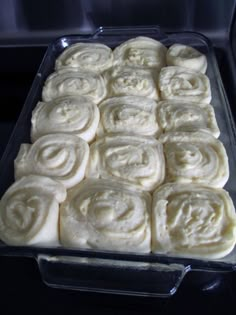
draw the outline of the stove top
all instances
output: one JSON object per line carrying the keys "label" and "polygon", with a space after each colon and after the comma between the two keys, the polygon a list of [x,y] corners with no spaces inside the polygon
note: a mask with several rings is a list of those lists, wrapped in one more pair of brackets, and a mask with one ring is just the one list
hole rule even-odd
{"label": "stove top", "polygon": [[124,296],[83,292],[49,288],[41,280],[37,264],[34,260],[29,258],[1,257],[0,261],[1,295],[1,306],[9,314],[14,314],[18,311],[23,309],[26,314],[54,314],[73,314],[78,311],[79,314],[127,314],[131,315],[148,314],[207,314],[233,314],[233,310],[235,305],[236,281],[236,274],[234,273],[203,275],[197,272],[189,272],[175,295],[170,298],[156,298]]}
{"label": "stove top", "polygon": [[[90,314],[94,312],[101,314],[189,314],[197,313],[210,314],[231,314],[234,306],[234,299],[236,292],[236,272],[220,274],[216,273],[189,272],[177,292],[172,298],[164,299],[141,297],[134,297],[61,290],[47,287],[41,280],[37,264],[32,258],[0,257],[1,301],[1,307],[7,310],[7,314],[14,313],[20,310],[30,311],[36,314],[50,313],[69,314],[76,310],[81,314]],[[30,47],[22,47],[0,47],[0,98],[1,102],[0,111],[0,156],[1,156],[13,129],[42,58],[46,50],[46,46]],[[234,63],[231,50],[227,42],[219,42],[215,48],[217,58],[223,82],[232,110],[235,120],[236,118],[236,111],[233,105],[236,101]]]}

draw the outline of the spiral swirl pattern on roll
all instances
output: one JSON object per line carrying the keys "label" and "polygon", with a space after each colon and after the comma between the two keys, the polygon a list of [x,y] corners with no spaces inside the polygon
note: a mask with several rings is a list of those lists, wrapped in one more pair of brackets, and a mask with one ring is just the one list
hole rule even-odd
{"label": "spiral swirl pattern on roll", "polygon": [[151,70],[147,70],[128,67],[116,67],[106,73],[105,77],[107,82],[108,88],[108,96],[141,96],[150,98],[158,101],[159,97],[155,80],[155,76]]}
{"label": "spiral swirl pattern on roll", "polygon": [[112,250],[136,252],[150,252],[150,213],[151,199],[149,194],[134,190],[131,186],[121,185],[117,182],[104,180],[89,179],[70,190],[67,198],[60,208],[60,238],[61,242],[64,246]]}
{"label": "spiral swirl pattern on roll", "polygon": [[14,183],[4,194],[0,202],[0,239],[10,245],[58,245],[58,222],[59,204],[65,200],[66,196],[66,190],[62,184],[47,177],[30,175],[32,176],[24,177]]}
{"label": "spiral swirl pattern on roll", "polygon": [[227,154],[223,145],[220,141],[216,139],[208,133],[204,132],[172,132],[161,135],[160,140],[164,145],[164,152],[166,160],[166,182],[193,183],[199,183],[216,187],[223,187],[229,178],[229,168]]}
{"label": "spiral swirl pattern on roll", "polygon": [[174,131],[205,131],[211,133],[214,137],[218,138],[220,134],[220,131],[218,127],[213,107],[210,105],[201,103],[197,103],[182,101],[178,101],[170,100],[168,101],[163,101],[158,103],[159,106],[157,112],[158,121],[163,132]]}
{"label": "spiral swirl pattern on roll", "polygon": [[86,177],[109,179],[113,179],[125,183],[132,184],[139,188],[147,191],[151,191],[161,184],[163,182],[165,174],[165,164],[162,147],[161,143],[151,137],[123,135],[119,135],[115,136],[107,136],[99,139],[90,146],[90,157],[87,169],[86,170]]}
{"label": "spiral swirl pattern on roll", "polygon": [[225,190],[199,185],[194,185],[166,184],[155,191],[153,199],[152,220],[152,251],[159,253],[167,253],[184,256],[193,257],[198,257],[210,259],[218,259],[230,253],[236,242],[236,215],[233,203],[229,195]]}
{"label": "spiral swirl pattern on roll", "polygon": [[166,56],[166,52],[167,50],[165,46],[161,43],[151,38],[145,37],[140,36],[126,41],[114,49],[114,65],[118,66],[123,65],[123,66],[136,67],[145,69],[146,68],[158,70],[165,66],[166,62],[165,60]]}
{"label": "spiral swirl pattern on roll", "polygon": [[35,174],[47,176],[59,181],[68,188],[73,186],[80,182],[84,177],[85,171],[89,156],[89,146],[85,141],[76,136],[63,134],[57,134],[47,135],[40,138],[31,145],[29,144],[22,144],[17,157],[15,160],[15,177],[18,178],[30,174]]}
{"label": "spiral swirl pattern on roll", "polygon": [[174,100],[189,101],[201,103],[205,103],[209,104],[211,100],[211,93],[210,84],[209,80],[207,76],[199,72],[195,72],[182,67],[173,66],[169,66],[161,69],[158,83],[161,94],[161,99]]}
{"label": "spiral swirl pattern on roll", "polygon": [[105,97],[107,92],[106,87],[104,80],[102,76],[91,71],[85,71],[79,70],[72,68],[68,68],[59,70],[51,74],[47,79],[44,85],[42,93],[42,99],[47,102],[59,97],[64,96],[72,95],[77,96],[85,96],[90,97],[93,102],[97,104]]}
{"label": "spiral swirl pattern on roll", "polygon": [[62,133],[71,134],[76,135],[88,142],[92,141],[94,139],[100,116],[97,106],[88,98],[81,96],[66,96],[54,100],[50,102],[39,102],[34,110],[33,110],[31,122],[31,138],[33,142],[42,136],[47,134]]}
{"label": "spiral swirl pattern on roll", "polygon": [[160,129],[157,120],[156,109],[157,111],[157,103],[153,100],[144,97],[126,96],[121,97],[115,97],[107,99],[99,104],[99,108],[101,117],[97,132],[98,136],[103,136],[104,134],[111,133],[115,134],[120,133],[133,133],[146,136],[156,136],[160,133]]}
{"label": "spiral swirl pattern on roll", "polygon": [[167,65],[172,66],[178,66],[187,68],[194,71],[198,71],[204,73],[206,72],[207,66],[207,61],[206,56],[199,51],[192,47],[186,45],[180,44],[172,44],[167,51],[166,57]]}
{"label": "spiral swirl pattern on roll", "polygon": [[85,70],[94,71],[100,73],[106,70],[112,66],[113,62],[113,54],[111,48],[103,44],[97,43],[77,43],[70,46],[63,51],[61,55],[57,58],[55,66],[57,70],[62,68],[69,67]]}

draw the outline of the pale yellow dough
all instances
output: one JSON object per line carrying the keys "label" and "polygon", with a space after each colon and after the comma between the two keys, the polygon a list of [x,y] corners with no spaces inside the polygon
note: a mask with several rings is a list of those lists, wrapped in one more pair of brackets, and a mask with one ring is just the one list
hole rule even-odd
{"label": "pale yellow dough", "polygon": [[176,184],[165,184],[154,192],[152,210],[152,251],[155,253],[163,253],[176,256],[180,256],[209,259],[218,259],[223,257],[230,253],[234,247],[236,242],[236,216],[233,203],[229,195],[225,190],[213,188],[207,186],[190,184],[186,185]]}
{"label": "pale yellow dough", "polygon": [[65,49],[62,53],[57,59],[55,65],[56,70],[63,68],[70,67],[75,68],[79,70],[85,70],[94,71],[100,73],[110,68],[113,64],[113,53],[111,49],[107,46],[103,44],[97,43],[77,43],[72,45]]}
{"label": "pale yellow dough", "polygon": [[64,96],[72,95],[77,96],[85,96],[90,98],[96,104],[106,97],[107,92],[106,85],[102,76],[101,75],[91,71],[86,71],[78,70],[74,68],[65,68],[52,73],[45,82],[42,93],[42,99],[46,102],[51,101],[59,97]]}
{"label": "pale yellow dough", "polygon": [[163,143],[166,162],[166,175],[165,182],[192,183],[199,183],[216,187],[223,187],[226,183],[229,177],[229,169],[227,153],[222,143],[207,132],[170,132],[160,136],[159,140]]}
{"label": "pale yellow dough", "polygon": [[196,49],[190,46],[181,44],[172,44],[167,51],[166,57],[167,65],[172,66],[179,66],[187,68],[194,71],[198,71],[204,73],[206,72],[207,66],[207,60],[206,56]]}
{"label": "pale yellow dough", "polygon": [[0,239],[10,245],[20,246],[29,245],[54,246],[59,244],[58,226],[59,204],[65,200],[66,196],[66,190],[62,184],[47,177],[31,175],[22,178],[18,180],[10,186],[3,196],[0,202]]}
{"label": "pale yellow dough", "polygon": [[84,177],[89,155],[89,146],[84,140],[76,136],[58,133],[59,134],[50,134],[41,137],[31,145],[25,143],[21,145],[19,152],[14,162],[15,170],[15,177],[19,178],[26,175],[35,174],[47,176],[59,181],[67,188],[69,188],[79,183]]}
{"label": "pale yellow dough", "polygon": [[161,98],[164,100],[169,100],[190,101],[199,103],[205,103],[209,104],[211,100],[211,93],[210,82],[208,78],[205,74],[187,69],[183,67],[173,66],[169,66],[161,69],[159,77],[158,86],[160,90],[161,94]]}
{"label": "pale yellow dough", "polygon": [[69,247],[100,249],[131,252],[150,252],[151,235],[150,228],[150,215],[151,199],[150,194],[135,190],[130,186],[107,180],[102,180],[90,179],[84,181],[69,191],[66,201],[61,205],[60,212],[60,240],[63,245]]}
{"label": "pale yellow dough", "polygon": [[186,101],[167,100],[159,102],[158,103],[157,115],[158,121],[163,133],[171,131],[203,131],[208,132],[218,139],[220,132],[217,123],[214,110],[212,106],[208,104],[201,103],[197,103]]}
{"label": "pale yellow dough", "polygon": [[108,97],[117,96],[138,96],[147,97],[155,100],[159,100],[159,96],[157,88],[157,82],[156,73],[148,69],[143,69],[128,67],[121,66],[119,67],[115,67],[105,73],[105,78],[107,85]]}
{"label": "pale yellow dough", "polygon": [[82,96],[66,96],[55,99],[50,102],[39,102],[32,113],[31,124],[31,138],[32,142],[36,141],[40,137],[44,135],[51,134],[63,133],[75,135],[83,139],[88,142],[90,142],[94,139],[99,121],[100,115],[98,108],[89,98]]}
{"label": "pale yellow dough", "polygon": [[147,191],[152,191],[163,182],[165,174],[165,164],[162,146],[162,144],[152,137],[137,136],[125,134],[127,135],[120,134],[113,136],[107,136],[99,139],[90,146],[90,156],[88,166],[86,170],[86,177],[93,178],[113,179],[123,183],[129,183],[140,189]]}
{"label": "pale yellow dough", "polygon": [[103,136],[104,134],[111,133],[115,134],[120,133],[132,133],[147,136],[152,136],[156,137],[160,134],[160,130],[159,125],[157,119],[157,104],[155,101],[148,98],[135,96],[125,96],[121,97],[115,97],[107,99],[99,104],[99,108],[101,117],[99,125],[97,131],[97,136]]}
{"label": "pale yellow dough", "polygon": [[114,50],[114,65],[117,66],[123,65],[122,66],[136,67],[145,69],[146,68],[152,69],[159,70],[166,65],[166,55],[167,49],[162,43],[158,41],[148,37],[141,36],[139,37],[133,38],[124,42],[118,46]]}

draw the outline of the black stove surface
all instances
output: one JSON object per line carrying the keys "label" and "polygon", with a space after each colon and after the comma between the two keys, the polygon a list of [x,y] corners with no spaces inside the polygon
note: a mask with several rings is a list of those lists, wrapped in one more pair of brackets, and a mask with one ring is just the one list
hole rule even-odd
{"label": "black stove surface", "polygon": [[234,314],[236,286],[236,273],[231,273],[210,275],[210,279],[200,273],[190,272],[186,277],[175,295],[170,298],[156,298],[124,296],[83,292],[66,290],[49,288],[42,282],[36,261],[29,258],[1,257],[0,262],[1,294],[1,308],[7,311],[6,315],[24,311],[24,314],[112,314],[127,314],[131,315],[138,314],[225,314]]}
{"label": "black stove surface", "polygon": [[[0,256],[0,265],[1,308],[7,314],[23,313],[28,314],[90,314],[94,313],[101,314],[197,314],[235,314],[234,310],[236,290],[236,272],[220,274],[214,273],[189,272],[175,295],[170,298],[160,298],[138,297],[91,293],[49,288],[42,282],[36,261],[30,258],[6,257]],[[1,103],[0,110],[0,157],[3,152],[25,100],[36,72],[47,47],[1,47],[0,52],[0,99]],[[231,59],[228,53],[227,46],[223,43],[216,48],[216,53],[224,85],[234,114],[234,110],[232,106],[236,101]]]}

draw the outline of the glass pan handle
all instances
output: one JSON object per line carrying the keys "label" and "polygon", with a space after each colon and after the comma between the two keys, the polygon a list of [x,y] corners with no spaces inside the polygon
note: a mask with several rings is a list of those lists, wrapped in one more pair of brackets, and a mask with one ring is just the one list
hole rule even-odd
{"label": "glass pan handle", "polygon": [[97,38],[107,36],[121,36],[119,37],[126,36],[134,37],[139,36],[152,36],[158,38],[158,40],[165,39],[167,38],[167,35],[163,32],[161,30],[159,26],[157,25],[152,25],[148,26],[134,26],[136,27],[128,26],[107,27],[102,26],[95,30],[95,31],[92,37]]}
{"label": "glass pan handle", "polygon": [[164,265],[166,264],[140,262],[94,258],[82,257],[54,256],[39,255],[37,258],[39,267],[43,280],[48,286],[67,289],[75,289],[83,291],[103,292],[110,293],[144,296],[148,296],[165,297],[173,295],[176,291],[188,269],[184,265],[176,264]]}

